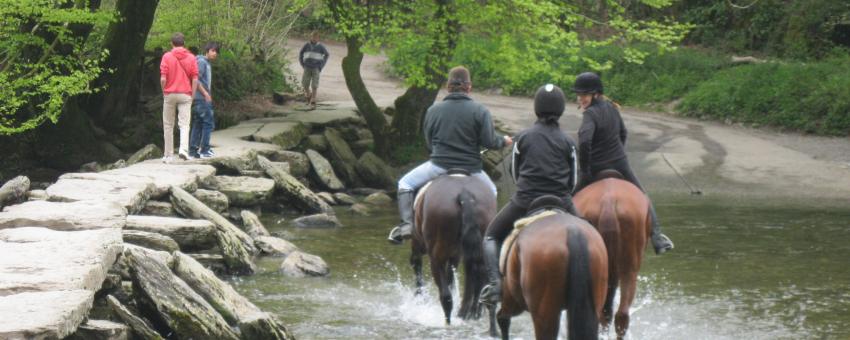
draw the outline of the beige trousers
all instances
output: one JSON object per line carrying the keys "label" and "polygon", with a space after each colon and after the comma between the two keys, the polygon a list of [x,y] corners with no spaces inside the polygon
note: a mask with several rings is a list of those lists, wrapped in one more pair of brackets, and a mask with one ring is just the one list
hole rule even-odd
{"label": "beige trousers", "polygon": [[191,111],[192,98],[189,94],[176,93],[164,94],[163,115],[164,149],[164,156],[170,156],[174,154],[173,138],[174,130],[175,111],[176,111],[180,133],[179,150],[188,153]]}

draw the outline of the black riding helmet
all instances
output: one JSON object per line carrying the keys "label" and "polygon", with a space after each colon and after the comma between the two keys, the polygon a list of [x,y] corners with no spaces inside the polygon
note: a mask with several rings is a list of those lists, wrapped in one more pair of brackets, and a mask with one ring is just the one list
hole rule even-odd
{"label": "black riding helmet", "polygon": [[548,84],[541,86],[537,91],[534,100],[534,110],[537,117],[547,117],[549,116],[560,117],[563,113],[565,109],[565,96],[562,90],[558,87],[552,84]]}
{"label": "black riding helmet", "polygon": [[595,93],[603,94],[603,85],[600,77],[596,74],[592,72],[584,72],[577,76],[572,89],[575,93],[580,94],[597,94]]}

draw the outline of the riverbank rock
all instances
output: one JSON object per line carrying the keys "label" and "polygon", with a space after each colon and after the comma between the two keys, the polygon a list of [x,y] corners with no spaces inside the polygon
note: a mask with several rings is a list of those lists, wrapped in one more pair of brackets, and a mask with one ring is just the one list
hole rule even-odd
{"label": "riverbank rock", "polygon": [[381,188],[390,190],[395,187],[396,183],[393,173],[393,169],[377,156],[373,153],[368,151],[363,153],[356,163],[356,171],[365,184],[372,187]]}
{"label": "riverbank rock", "polygon": [[301,141],[309,132],[309,127],[299,122],[268,122],[252,135],[252,139],[258,142],[276,144],[285,149],[288,149],[297,146]]}
{"label": "riverbank rock", "polygon": [[351,205],[350,210],[353,214],[360,216],[370,216],[371,214],[370,209],[367,205],[359,203],[358,203]]}
{"label": "riverbank rock", "polygon": [[99,173],[82,173],[80,174],[68,174],[61,176],[57,182],[46,189],[50,201],[61,202],[92,201],[105,201],[118,203],[131,213],[139,212],[151,197],[156,189],[152,181],[130,176],[117,176],[103,175]]}
{"label": "riverbank rock", "polygon": [[[232,324],[237,324],[243,332],[242,339],[277,339],[279,335],[284,335],[285,340],[291,338],[287,330],[268,314],[262,311],[252,303],[238,293],[228,284],[217,278],[214,273],[208,270],[192,258],[179,252],[175,254],[176,263],[174,272],[216,309],[224,319]],[[243,333],[246,328],[253,329],[247,334]],[[269,324],[264,326],[263,323]]]}
{"label": "riverbank rock", "polygon": [[324,131],[324,135],[328,143],[328,152],[330,161],[333,166],[336,173],[348,184],[352,186],[361,186],[362,183],[356,172],[355,167],[357,160],[354,154],[351,150],[349,146],[342,137],[339,131],[332,128],[328,128]]}
{"label": "riverbank rock", "polygon": [[388,195],[382,192],[377,192],[367,196],[364,200],[364,204],[365,203],[375,206],[391,206],[393,201]]}
{"label": "riverbank rock", "polygon": [[226,212],[229,206],[229,201],[228,197],[224,194],[218,191],[202,189],[199,189],[192,193],[193,196],[203,203],[208,207],[219,213]]}
{"label": "riverbank rock", "polygon": [[2,187],[0,187],[0,209],[7,205],[23,202],[27,197],[27,193],[30,188],[30,181],[28,177],[24,176],[18,176],[4,183]]}
{"label": "riverbank rock", "polygon": [[168,202],[156,201],[151,200],[151,201],[146,202],[140,214],[156,216],[171,217],[176,216],[175,211],[171,203]]}
{"label": "riverbank rock", "polygon": [[290,277],[321,276],[325,276],[329,274],[329,269],[324,260],[317,256],[304,253],[299,251],[295,251],[288,256],[281,265],[280,269],[283,274]]}
{"label": "riverbank rock", "polygon": [[93,304],[94,292],[87,290],[61,290],[63,291],[31,292],[9,295],[0,295],[0,339],[62,339],[74,332],[87,316]]}
{"label": "riverbank rock", "polygon": [[125,340],[129,339],[129,327],[123,324],[105,320],[94,320],[90,319],[78,327],[74,333],[66,339],[69,340]]}
{"label": "riverbank rock", "polygon": [[321,153],[326,151],[328,147],[328,144],[326,139],[323,135],[319,134],[312,134],[308,135],[302,144],[304,148],[308,149],[312,149],[317,151]]}
{"label": "riverbank rock", "polygon": [[311,164],[310,165],[310,160],[307,155],[299,152],[283,150],[284,151],[278,151],[269,155],[270,160],[277,162],[285,162],[289,164],[289,168],[286,171],[294,177],[305,177],[309,172]]}
{"label": "riverbank rock", "polygon": [[268,200],[272,195],[275,185],[274,180],[266,178],[248,177],[216,176],[212,184],[211,182],[210,188],[218,191],[224,194],[227,198],[231,206],[250,207],[262,204]]}
{"label": "riverbank rock", "polygon": [[174,217],[148,216],[129,215],[126,218],[126,223],[125,230],[135,230],[161,234],[170,238],[176,242],[181,250],[185,251],[204,250],[212,248],[217,245],[217,233],[215,225],[207,220],[195,219],[186,219]]}
{"label": "riverbank rock", "polygon": [[132,165],[146,160],[155,159],[163,157],[163,151],[157,146],[153,144],[149,144],[137,151],[127,159],[126,164],[128,165]]}
{"label": "riverbank rock", "polygon": [[332,212],[331,207],[320,198],[312,191],[305,186],[292,176],[274,167],[269,160],[262,156],[258,156],[258,162],[268,175],[274,179],[278,188],[285,192],[287,196],[293,199],[303,207],[313,212]]}
{"label": "riverbank rock", "polygon": [[349,195],[345,193],[334,193],[333,196],[335,200],[338,204],[345,205],[352,205],[356,203],[355,199]]}
{"label": "riverbank rock", "polygon": [[212,222],[216,227],[217,231],[218,244],[221,249],[230,272],[241,274],[253,274],[255,270],[252,258],[258,251],[253,243],[253,239],[222,216],[214,211],[180,188],[172,187],[172,202],[178,212],[187,217],[198,218],[202,218]]}
{"label": "riverbank rock", "polygon": [[168,252],[172,252],[180,250],[178,243],[171,238],[162,234],[136,230],[122,230],[122,236],[124,242],[137,245],[154,250],[159,250]]}
{"label": "riverbank rock", "polygon": [[317,193],[317,195],[330,205],[337,205],[336,201],[331,193],[325,192],[321,192]]}
{"label": "riverbank rock", "polygon": [[55,230],[81,230],[105,228],[123,228],[126,222],[127,211],[123,207],[116,203],[89,201],[72,202],[68,203],[41,201],[29,201],[22,204],[6,207],[0,215],[0,229],[31,226],[38,226]]}
{"label": "riverbank rock", "polygon": [[255,239],[255,243],[264,255],[279,256],[285,257],[298,249],[299,248],[290,242],[280,238],[269,236],[259,236]]}
{"label": "riverbank rock", "polygon": [[120,319],[129,326],[136,338],[143,340],[163,340],[162,336],[156,332],[147,320],[135,315],[117,299],[111,295],[106,296],[107,303],[114,313]]}
{"label": "riverbank rock", "polygon": [[102,229],[75,231],[56,231],[39,227],[22,227],[18,228],[0,230],[0,296],[35,291],[83,290],[98,291],[122,248],[121,229]]}
{"label": "riverbank rock", "polygon": [[313,171],[312,173],[324,187],[330,190],[335,191],[344,190],[344,185],[336,175],[329,161],[316,151],[311,149],[307,149],[306,154],[311,163]]}
{"label": "riverbank rock", "polygon": [[319,214],[309,215],[300,217],[295,219],[292,223],[295,227],[304,228],[327,228],[340,227],[341,224],[334,214],[333,215],[326,213],[321,213]]}
{"label": "riverbank rock", "polygon": [[272,236],[262,223],[257,215],[250,211],[246,210],[242,210],[240,214],[242,219],[243,228],[247,234],[256,240],[259,236]]}
{"label": "riverbank rock", "polygon": [[158,322],[160,327],[165,327],[174,333],[178,338],[209,339],[230,339],[235,340],[239,338],[216,310],[187,284],[173,274],[167,264],[160,261],[148,251],[141,248],[132,248],[125,251],[130,270],[137,302],[141,308],[156,311],[157,320],[152,320],[156,326]]}

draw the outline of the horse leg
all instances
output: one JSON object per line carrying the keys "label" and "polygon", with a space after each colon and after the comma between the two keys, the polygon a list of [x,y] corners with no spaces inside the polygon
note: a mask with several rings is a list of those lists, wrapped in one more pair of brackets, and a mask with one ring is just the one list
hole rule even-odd
{"label": "horse leg", "polygon": [[629,310],[635,296],[636,288],[636,272],[635,275],[631,275],[621,281],[621,297],[617,313],[615,319],[615,328],[618,339],[623,339],[627,331],[630,321]]}
{"label": "horse leg", "polygon": [[495,306],[489,305],[487,307],[488,311],[489,327],[489,335],[494,338],[498,336],[498,334],[496,328],[496,311]]}
{"label": "horse leg", "polygon": [[609,281],[608,284],[606,297],[602,312],[602,319],[600,320],[600,324],[603,325],[603,329],[607,332],[613,320],[613,303],[614,299],[617,289],[617,281]]}
{"label": "horse leg", "polygon": [[543,300],[542,304],[531,313],[535,331],[535,336],[537,340],[546,339],[557,339],[560,324],[561,306],[559,302],[563,300],[550,300]]}
{"label": "horse leg", "polygon": [[450,267],[445,261],[435,261],[432,257],[431,266],[432,276],[433,276],[439,291],[441,305],[444,312],[446,324],[450,326],[452,306],[452,298],[449,279]]}
{"label": "horse leg", "polygon": [[415,277],[415,288],[416,286],[415,295],[421,295],[424,282],[422,272],[422,268],[423,264],[422,257],[423,254],[418,252],[414,250],[411,254],[410,259],[410,263],[414,271]]}
{"label": "horse leg", "polygon": [[[509,316],[501,316],[501,312],[498,318],[498,323],[500,330],[501,334],[501,338],[504,340],[509,340],[509,331],[511,323],[511,317]],[[496,335],[491,332],[491,336],[495,336]]]}

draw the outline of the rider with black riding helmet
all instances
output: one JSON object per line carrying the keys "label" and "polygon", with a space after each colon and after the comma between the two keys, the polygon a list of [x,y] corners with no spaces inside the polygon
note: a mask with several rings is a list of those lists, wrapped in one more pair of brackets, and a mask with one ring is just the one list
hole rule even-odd
{"label": "rider with black riding helmet", "polygon": [[[594,177],[603,170],[612,169],[622,174],[624,178],[645,192],[629,165],[624,147],[627,135],[627,131],[617,106],[603,95],[603,85],[599,76],[591,72],[586,72],[577,76],[572,90],[577,94],[577,100],[583,112],[583,120],[578,132],[579,144],[579,162],[581,166],[581,183],[576,191],[591,183]],[[654,207],[650,201],[649,213],[652,221],[651,241],[657,255],[670,250],[675,246],[668,237],[661,233]]]}
{"label": "rider with black riding helmet", "polygon": [[565,108],[565,97],[562,89],[548,83],[537,90],[534,101],[534,112],[538,118],[533,126],[523,131],[515,138],[512,156],[512,174],[516,183],[517,190],[510,200],[498,213],[486,229],[484,244],[484,255],[490,283],[482,289],[481,302],[494,305],[501,298],[501,278],[498,264],[501,244],[513,229],[514,222],[528,213],[529,204],[535,199],[544,195],[552,195],[561,198],[563,206],[574,215],[578,215],[572,201],[571,193],[577,182],[577,164],[575,142],[560,130],[558,121]]}

